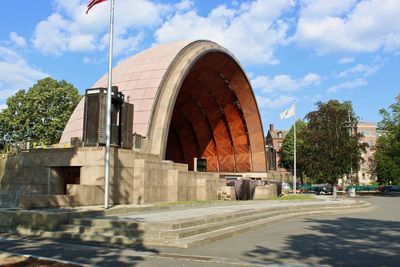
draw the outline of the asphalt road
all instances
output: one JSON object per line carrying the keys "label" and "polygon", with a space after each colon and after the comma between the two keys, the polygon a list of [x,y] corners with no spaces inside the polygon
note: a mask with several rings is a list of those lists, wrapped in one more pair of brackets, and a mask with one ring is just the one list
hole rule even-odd
{"label": "asphalt road", "polygon": [[68,241],[62,242],[57,242],[50,240],[21,238],[10,236],[0,235],[0,251],[23,254],[27,254],[53,258],[91,265],[104,266],[150,266],[154,267],[181,266],[330,266],[400,266],[400,194],[384,196],[362,197],[363,200],[371,202],[377,208],[367,213],[323,216],[291,219],[283,223],[275,224],[233,237],[194,248],[185,249],[136,247],[117,246],[82,243]]}

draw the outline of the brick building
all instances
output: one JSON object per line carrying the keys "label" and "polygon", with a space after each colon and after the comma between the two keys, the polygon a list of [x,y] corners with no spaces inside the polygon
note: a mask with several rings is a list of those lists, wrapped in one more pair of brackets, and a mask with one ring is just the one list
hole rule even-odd
{"label": "brick building", "polygon": [[364,160],[360,165],[360,169],[357,174],[358,182],[361,184],[369,184],[374,181],[374,177],[372,177],[370,167],[371,166],[370,161],[371,156],[375,153],[377,140],[378,136],[377,131],[377,127],[376,123],[364,122],[359,122],[357,126],[357,132],[362,134],[363,138],[360,141],[368,144],[366,151],[361,154]]}
{"label": "brick building", "polygon": [[269,170],[276,170],[283,169],[283,168],[280,161],[281,161],[282,146],[284,138],[285,138],[288,132],[287,130],[275,130],[273,124],[270,124],[269,127],[268,133],[265,140],[266,146],[267,155],[268,167]]}

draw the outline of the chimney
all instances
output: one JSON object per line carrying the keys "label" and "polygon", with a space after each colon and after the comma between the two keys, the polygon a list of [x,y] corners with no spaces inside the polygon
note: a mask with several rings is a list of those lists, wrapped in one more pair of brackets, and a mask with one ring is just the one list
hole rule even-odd
{"label": "chimney", "polygon": [[273,124],[269,124],[269,130],[270,132],[274,131],[274,125]]}

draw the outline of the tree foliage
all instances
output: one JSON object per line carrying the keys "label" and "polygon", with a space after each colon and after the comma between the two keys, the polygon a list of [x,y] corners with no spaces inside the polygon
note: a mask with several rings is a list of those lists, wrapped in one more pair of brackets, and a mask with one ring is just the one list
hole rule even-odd
{"label": "tree foliage", "polygon": [[[281,162],[283,166],[287,169],[294,169],[294,127],[292,126],[289,131],[284,140],[282,146],[282,153]],[[305,122],[301,120],[296,120],[296,152],[298,156],[300,148],[304,146],[304,139],[303,141],[304,132],[307,126]],[[296,156],[296,163],[297,169],[301,170],[304,163],[303,158]]]}
{"label": "tree foliage", "polygon": [[379,123],[379,127],[385,132],[378,140],[377,151],[373,159],[376,173],[379,182],[385,184],[391,183],[400,184],[400,95],[396,97],[396,102],[389,107],[389,110],[381,109],[380,114],[383,120]]}
{"label": "tree foliage", "polygon": [[306,114],[307,126],[303,134],[303,144],[299,151],[299,156],[303,161],[303,169],[306,174],[313,181],[318,183],[323,182],[336,183],[338,179],[351,172],[357,172],[362,161],[361,152],[364,151],[367,144],[360,142],[362,135],[357,133],[356,128],[358,122],[352,108],[351,102],[345,102],[341,103],[336,100],[331,100],[325,103],[321,102],[316,103],[317,110]]}
{"label": "tree foliage", "polygon": [[49,77],[40,80],[32,87],[28,91],[20,90],[13,96],[9,97],[6,102],[7,107],[0,112],[0,137],[5,141],[10,143],[24,141],[39,142],[45,144],[50,144],[57,143],[61,136],[63,130],[71,114],[81,98],[77,89],[71,84],[63,80],[58,81]]}

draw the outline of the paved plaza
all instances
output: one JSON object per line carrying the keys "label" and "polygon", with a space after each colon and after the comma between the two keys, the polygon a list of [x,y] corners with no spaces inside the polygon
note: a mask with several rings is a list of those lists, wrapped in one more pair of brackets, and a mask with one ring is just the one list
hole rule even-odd
{"label": "paved plaza", "polygon": [[239,204],[216,206],[199,207],[165,211],[136,213],[119,215],[120,216],[107,216],[110,217],[126,220],[131,220],[149,222],[161,222],[196,218],[218,214],[228,214],[234,212],[242,212],[252,210],[262,210],[268,208],[292,207],[312,205],[320,205],[335,204],[339,202],[345,204],[352,203],[353,200],[345,198],[340,198],[336,200],[329,198],[320,197],[318,199],[306,201],[282,201],[278,200],[272,201],[245,201],[245,204]]}
{"label": "paved plaza", "polygon": [[[358,198],[374,205],[375,209],[368,212],[340,215],[334,214],[293,218],[232,237],[197,247],[185,249],[141,246],[134,247],[128,246],[61,240],[56,241],[37,238],[25,238],[3,234],[0,240],[0,251],[5,252],[51,258],[91,266],[248,266],[400,266],[398,255],[400,240],[400,208],[398,204],[400,196],[396,195],[372,196]],[[131,215],[124,215],[125,219],[150,220],[174,219],[193,216],[188,210],[169,211],[145,213]],[[225,212],[230,209],[257,208],[262,204],[231,205],[218,207],[190,209],[198,211],[197,215],[206,216],[208,208],[214,212]],[[280,202],[267,205],[298,205],[298,202]],[[327,201],[322,200],[316,202],[323,203]]]}

